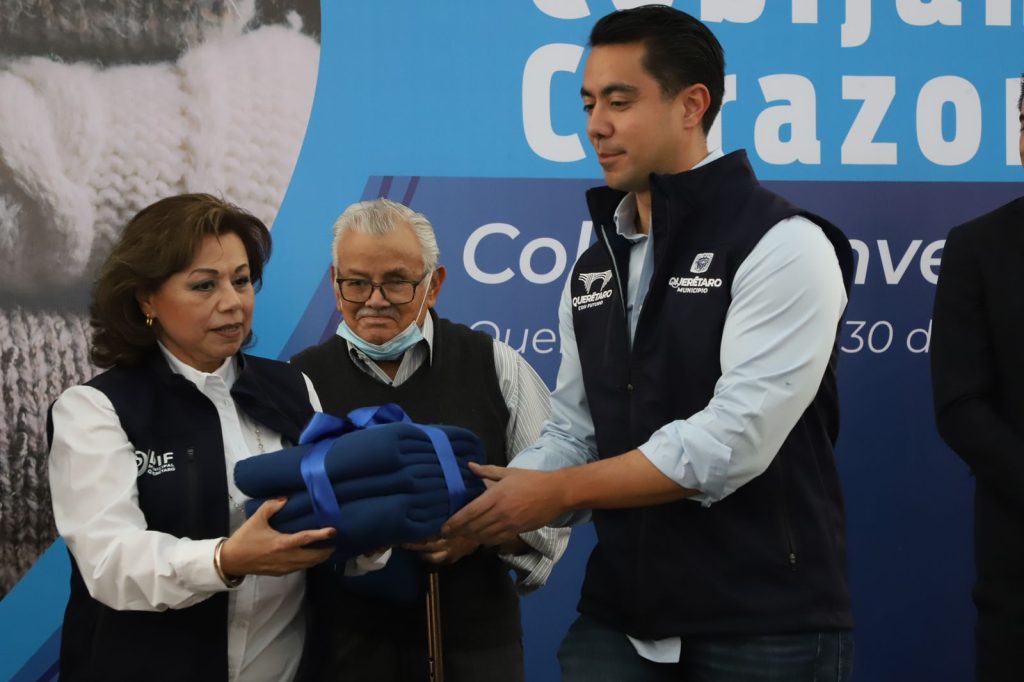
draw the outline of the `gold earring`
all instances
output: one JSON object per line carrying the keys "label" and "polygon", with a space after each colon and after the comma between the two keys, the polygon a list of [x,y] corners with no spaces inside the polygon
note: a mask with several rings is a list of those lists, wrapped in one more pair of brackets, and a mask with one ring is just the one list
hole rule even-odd
{"label": "gold earring", "polygon": [[154,318],[148,315],[146,315],[146,321],[145,323],[147,327],[151,328],[153,325]]}

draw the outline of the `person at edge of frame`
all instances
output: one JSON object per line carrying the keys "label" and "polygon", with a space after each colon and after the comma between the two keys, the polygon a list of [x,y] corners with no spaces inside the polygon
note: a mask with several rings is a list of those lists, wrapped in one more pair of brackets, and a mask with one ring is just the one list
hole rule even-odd
{"label": "person at edge of frame", "polygon": [[[975,478],[974,521],[975,582],[973,596],[977,611],[975,632],[977,681],[982,682],[1020,680],[1020,644],[1024,639],[1024,401],[1019,380],[1024,378],[1024,361],[1020,341],[1024,333],[1018,294],[1024,286],[1024,196],[949,231],[944,247],[935,297],[931,341],[931,368],[935,415],[940,436],[969,467]],[[1024,165],[1024,76],[1016,108],[1021,126],[1019,154]]]}

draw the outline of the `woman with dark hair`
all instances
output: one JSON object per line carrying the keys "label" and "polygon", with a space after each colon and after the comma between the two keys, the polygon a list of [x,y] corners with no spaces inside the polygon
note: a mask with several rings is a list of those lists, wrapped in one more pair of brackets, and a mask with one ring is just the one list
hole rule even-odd
{"label": "woman with dark hair", "polygon": [[71,593],[65,615],[61,653],[61,680],[291,680],[298,676],[305,638],[304,569],[327,560],[332,550],[305,547],[333,536],[333,528],[290,534],[276,533],[267,522],[285,500],[269,500],[247,521],[231,471],[238,460],[295,443],[319,402],[308,379],[289,365],[241,353],[250,339],[254,297],[271,250],[270,233],[259,219],[209,195],[191,194],[166,198],[142,210],[129,223],[102,269],[94,288],[91,312],[93,362],[108,369],[85,384],[66,390],[51,408],[49,473],[56,524],[72,556]]}

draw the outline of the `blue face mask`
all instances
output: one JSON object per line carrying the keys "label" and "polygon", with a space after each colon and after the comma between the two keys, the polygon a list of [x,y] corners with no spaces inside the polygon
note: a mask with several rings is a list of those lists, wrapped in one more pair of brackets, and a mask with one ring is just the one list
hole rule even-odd
{"label": "blue face mask", "polygon": [[[420,308],[408,327],[391,339],[381,344],[374,344],[363,339],[359,336],[348,326],[343,318],[337,329],[336,334],[347,341],[370,358],[376,361],[389,361],[398,359],[408,350],[424,339],[421,328],[416,322],[422,312],[428,295],[424,295]],[[426,291],[428,291],[433,272],[426,278]]]}

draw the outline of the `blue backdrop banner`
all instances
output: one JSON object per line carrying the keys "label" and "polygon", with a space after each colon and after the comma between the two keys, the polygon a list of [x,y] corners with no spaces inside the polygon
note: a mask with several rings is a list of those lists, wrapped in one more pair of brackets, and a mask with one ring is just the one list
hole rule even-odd
{"label": "blue backdrop banner", "polygon": [[[1012,62],[1024,38],[1024,3],[1010,0],[678,0],[672,5],[704,19],[723,42],[727,59],[727,101],[709,139],[712,147],[747,149],[756,172],[772,189],[841,226],[853,242],[857,260],[854,290],[841,330],[840,387],[843,413],[838,458],[848,513],[850,572],[856,622],[855,680],[875,682],[970,679],[973,669],[972,483],[967,468],[941,443],[934,429],[928,372],[932,301],[947,229],[1020,195],[1017,100],[1022,61]],[[328,274],[332,222],[351,201],[382,196],[407,204],[434,222],[447,275],[438,313],[499,338],[521,352],[551,386],[558,367],[557,300],[576,256],[592,242],[592,229],[582,195],[602,175],[586,138],[579,94],[588,28],[605,13],[641,3],[624,0],[540,0],[512,2],[323,2],[322,50],[316,96],[301,154],[274,229],[274,253],[256,309],[257,354],[284,358],[332,334],[337,322]],[[528,681],[558,680],[555,651],[574,615],[584,563],[595,538],[589,526],[575,530],[569,551],[545,588],[523,600]],[[12,602],[17,590],[0,605],[0,634],[10,634],[32,620],[34,644],[10,666],[12,673],[52,645],[60,609]],[[67,576],[47,559],[25,578],[59,596]]]}

